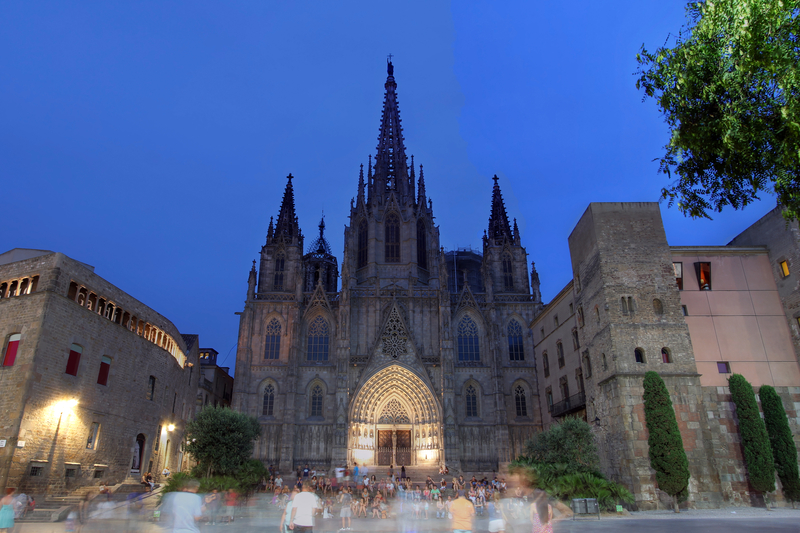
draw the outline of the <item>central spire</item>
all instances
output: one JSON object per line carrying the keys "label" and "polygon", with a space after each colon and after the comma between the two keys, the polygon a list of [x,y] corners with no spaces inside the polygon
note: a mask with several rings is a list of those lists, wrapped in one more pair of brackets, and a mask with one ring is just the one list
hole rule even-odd
{"label": "central spire", "polygon": [[371,204],[376,198],[385,196],[391,191],[395,191],[398,196],[403,197],[409,196],[412,203],[414,202],[414,185],[413,180],[409,175],[396,92],[397,85],[395,81],[393,64],[390,57],[387,61],[387,79],[385,83],[385,95],[375,162],[374,177],[369,183],[369,200]]}

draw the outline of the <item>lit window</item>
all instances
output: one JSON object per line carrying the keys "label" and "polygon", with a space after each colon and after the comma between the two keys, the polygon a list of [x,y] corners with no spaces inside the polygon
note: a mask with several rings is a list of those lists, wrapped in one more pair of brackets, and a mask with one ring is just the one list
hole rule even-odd
{"label": "lit window", "polygon": [[78,369],[83,348],[76,344],[72,344],[70,348],[67,365],[66,368],[65,373],[75,376],[77,375]]}
{"label": "lit window", "polygon": [[670,352],[667,347],[663,347],[661,350],[662,362],[665,363],[671,363],[672,361]]}
{"label": "lit window", "polygon": [[94,421],[91,426],[87,441],[86,449],[92,449],[92,450],[96,449],[99,432],[100,424]]}
{"label": "lit window", "polygon": [[269,384],[265,389],[263,399],[263,404],[262,415],[267,416],[273,416],[274,410],[274,405],[275,389],[273,385]]}
{"label": "lit window", "polygon": [[543,368],[544,375],[545,377],[549,377],[550,373],[549,360],[547,352],[544,352],[542,356]]}
{"label": "lit window", "polygon": [[328,361],[329,343],[329,328],[328,324],[320,314],[309,324],[308,337],[308,343],[307,360],[312,361],[321,362]]}
{"label": "lit window", "polygon": [[313,389],[312,388],[311,400],[310,417],[323,417],[323,393],[322,389],[320,385],[315,385]]}
{"label": "lit window", "polygon": [[273,318],[266,327],[265,350],[265,354],[264,358],[268,360],[273,359],[279,359],[281,330],[281,325],[277,318]]}
{"label": "lit window", "polygon": [[783,278],[788,277],[790,273],[788,265],[788,262],[785,260],[779,263],[781,274]]}
{"label": "lit window", "polygon": [[711,290],[711,262],[697,262],[695,264],[698,280],[698,285],[700,290]]}
{"label": "lit window", "polygon": [[726,374],[731,373],[730,366],[731,365],[727,362],[717,362],[718,370],[719,374]]}
{"label": "lit window", "polygon": [[477,391],[473,385],[469,385],[466,389],[466,417],[478,417]]}
{"label": "lit window", "polygon": [[21,334],[12,334],[9,338],[6,346],[5,353],[3,359],[3,366],[13,366],[15,362],[19,344],[21,338]]}
{"label": "lit window", "polygon": [[683,290],[683,266],[682,262],[673,262],[673,268],[676,281],[679,290]]}
{"label": "lit window", "polygon": [[634,350],[635,360],[638,363],[645,363],[644,350],[640,348],[637,348]]}
{"label": "lit window", "polygon": [[459,324],[457,333],[458,353],[458,361],[462,363],[467,362],[471,362],[476,363],[480,361],[480,355],[478,331],[477,324],[468,316],[464,316]]}
{"label": "lit window", "polygon": [[394,212],[386,218],[385,227],[385,262],[390,263],[400,263],[400,221],[398,216]]}
{"label": "lit window", "polygon": [[512,320],[509,324],[507,333],[508,335],[509,357],[509,361],[524,361],[524,353],[523,346],[522,329],[520,325],[516,320]]}
{"label": "lit window", "polygon": [[525,391],[522,386],[518,385],[515,390],[516,416],[521,417],[527,417],[527,404]]}
{"label": "lit window", "polygon": [[101,385],[107,385],[108,378],[110,369],[110,365],[112,361],[110,357],[104,355],[101,359],[101,363],[98,376],[97,383]]}

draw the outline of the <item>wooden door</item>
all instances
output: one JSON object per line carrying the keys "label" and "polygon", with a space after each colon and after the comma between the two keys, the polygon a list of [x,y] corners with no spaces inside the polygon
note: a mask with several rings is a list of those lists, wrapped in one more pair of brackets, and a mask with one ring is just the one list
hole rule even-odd
{"label": "wooden door", "polygon": [[407,466],[411,464],[411,430],[398,430],[396,433],[397,437],[396,442],[396,456],[397,466]]}
{"label": "wooden door", "polygon": [[392,437],[392,430],[378,430],[378,439],[377,444],[378,458],[377,465],[388,465],[392,464],[392,454],[393,450]]}

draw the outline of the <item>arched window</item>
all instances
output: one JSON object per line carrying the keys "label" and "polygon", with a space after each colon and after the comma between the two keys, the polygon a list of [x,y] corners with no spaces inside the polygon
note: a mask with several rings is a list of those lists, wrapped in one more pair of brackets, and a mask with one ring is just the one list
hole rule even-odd
{"label": "arched window", "polygon": [[509,291],[513,290],[513,271],[511,257],[504,253],[502,261],[503,277],[504,289]]}
{"label": "arched window", "polygon": [[321,385],[315,385],[312,390],[311,394],[310,415],[312,417],[323,417],[323,391]]}
{"label": "arched window", "polygon": [[273,318],[266,327],[265,350],[265,354],[264,358],[268,360],[273,359],[279,359],[280,349],[281,325],[277,318]]}
{"label": "arched window", "polygon": [[276,256],[275,263],[274,282],[273,286],[273,290],[283,290],[284,282],[285,256],[281,252]]}
{"label": "arched window", "polygon": [[466,417],[479,417],[478,413],[477,390],[473,385],[468,385],[465,391],[466,405]]}
{"label": "arched window", "polygon": [[459,324],[457,333],[458,345],[458,362],[480,362],[480,355],[478,331],[476,323],[468,316],[464,316]]}
{"label": "arched window", "polygon": [[656,298],[653,302],[654,311],[656,315],[663,315],[664,313],[663,302],[662,304],[661,300]]}
{"label": "arched window", "polygon": [[79,345],[75,344],[72,344],[69,352],[67,364],[66,368],[65,373],[75,376],[77,375],[78,369],[83,348]]}
{"label": "arched window", "polygon": [[524,361],[524,353],[523,346],[522,329],[520,325],[517,321],[512,319],[508,326],[507,334],[508,336],[509,358],[510,361]]}
{"label": "arched window", "polygon": [[327,322],[320,314],[309,324],[308,335],[308,346],[307,357],[308,361],[327,361],[329,349],[329,327]]}
{"label": "arched window", "polygon": [[358,231],[357,264],[357,268],[361,268],[367,265],[368,236],[368,227],[366,219],[362,219],[359,224]]}
{"label": "arched window", "polygon": [[634,350],[635,360],[638,363],[645,363],[645,359],[644,350],[640,348],[637,348]]}
{"label": "arched window", "polygon": [[400,221],[398,216],[394,213],[393,213],[386,217],[385,226],[385,262],[390,263],[400,263]]}
{"label": "arched window", "polygon": [[515,398],[516,412],[516,416],[521,417],[527,417],[527,405],[526,396],[524,388],[520,384],[514,389]]}
{"label": "arched window", "polygon": [[273,384],[268,384],[264,391],[262,415],[265,416],[273,416],[274,412],[274,408],[275,390]]}
{"label": "arched window", "polygon": [[665,363],[671,363],[672,361],[671,354],[668,348],[664,347],[661,350],[662,362]]}
{"label": "arched window", "polygon": [[428,269],[427,260],[427,232],[425,224],[422,219],[417,219],[417,261],[419,268]]}

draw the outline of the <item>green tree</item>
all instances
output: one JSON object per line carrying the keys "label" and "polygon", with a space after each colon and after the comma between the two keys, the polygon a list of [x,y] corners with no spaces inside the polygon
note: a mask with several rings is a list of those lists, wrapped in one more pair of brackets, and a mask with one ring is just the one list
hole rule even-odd
{"label": "green tree", "polygon": [[552,426],[546,431],[539,433],[527,442],[525,446],[525,455],[536,463],[555,464],[564,465],[564,474],[569,474],[581,472],[590,472],[594,473],[599,471],[599,457],[590,426],[585,421],[575,418],[567,418],[561,422]]}
{"label": "green tree", "polygon": [[254,442],[261,431],[257,419],[224,407],[206,406],[198,415],[196,419],[188,424],[186,432],[187,443],[184,448],[191,454],[208,477],[212,475],[233,475],[251,456]]}
{"label": "green tree", "polygon": [[690,2],[687,7],[688,25],[681,30],[671,48],[666,45],[651,52],[643,47],[637,57],[639,64],[637,87],[644,90],[645,98],[654,97],[671,132],[665,155],[660,159],[660,172],[677,179],[662,189],[662,197],[677,205],[683,213],[693,217],[708,217],[708,209],[720,211],[727,205],[739,210],[759,197],[759,191],[774,191],[788,218],[796,218],[800,212],[800,78],[798,71],[800,60],[800,11],[797,0],[719,0]]}
{"label": "green tree", "polygon": [[770,441],[776,469],[782,485],[784,497],[793,502],[800,501],[800,477],[798,471],[797,450],[782,401],[773,387],[768,385],[763,385],[759,392],[766,428]]}
{"label": "green tree", "polygon": [[674,511],[679,512],[678,496],[687,489],[690,475],[688,462],[673,407],[667,387],[661,377],[655,371],[648,371],[645,375],[643,383],[644,389],[644,410],[648,436],[649,456],[651,465],[656,472],[656,480],[659,488],[673,497]]}
{"label": "green tree", "polygon": [[728,379],[732,399],[735,405],[741,439],[750,483],[757,492],[766,493],[775,491],[775,467],[769,439],[764,422],[762,421],[752,386],[742,375],[734,374]]}

